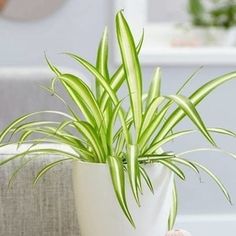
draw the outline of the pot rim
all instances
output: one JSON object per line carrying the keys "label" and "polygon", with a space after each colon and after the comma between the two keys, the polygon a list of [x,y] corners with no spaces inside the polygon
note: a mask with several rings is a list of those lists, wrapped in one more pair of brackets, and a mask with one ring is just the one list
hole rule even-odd
{"label": "pot rim", "polygon": [[[83,165],[94,166],[98,166],[105,167],[103,166],[109,167],[106,161],[106,163],[97,162],[93,162],[83,161],[79,159],[76,160],[73,160],[73,162],[78,163]],[[147,164],[142,164],[142,166],[148,166],[146,167],[157,166],[164,166],[160,163],[145,163]]]}

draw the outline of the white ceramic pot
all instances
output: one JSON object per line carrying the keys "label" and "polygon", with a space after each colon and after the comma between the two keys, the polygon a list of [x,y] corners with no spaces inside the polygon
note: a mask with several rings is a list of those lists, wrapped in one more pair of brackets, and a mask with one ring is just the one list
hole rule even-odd
{"label": "white ceramic pot", "polygon": [[126,189],[127,199],[130,211],[134,219],[136,226],[136,230],[132,227],[124,215],[116,199],[111,180],[108,166],[104,164],[92,164],[75,161],[73,168],[73,181],[76,205],[77,209],[80,231],[80,236],[164,236],[167,231],[168,216],[170,211],[173,182],[173,174],[163,166],[157,164],[147,165],[144,167],[152,180],[155,191],[154,196],[143,182],[143,196],[141,196],[141,208],[137,207],[132,195],[131,190],[128,184],[126,184]]}

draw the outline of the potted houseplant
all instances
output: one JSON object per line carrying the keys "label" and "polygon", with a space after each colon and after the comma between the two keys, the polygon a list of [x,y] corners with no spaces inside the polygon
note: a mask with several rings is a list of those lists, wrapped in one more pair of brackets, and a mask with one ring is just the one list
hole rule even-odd
{"label": "potted houseplant", "polygon": [[195,32],[195,36],[198,37],[200,42],[206,46],[235,46],[235,35],[236,13],[236,2],[231,0],[210,0],[206,1],[198,0],[188,0],[188,9],[191,19],[191,23],[190,32]]}
{"label": "potted houseplant", "polygon": [[[108,68],[108,46],[107,31],[105,30],[98,50],[96,67],[76,54],[66,53],[90,72],[95,79],[96,91],[92,91],[82,79],[71,74],[64,73],[48,61],[48,65],[55,74],[49,91],[60,99],[67,107],[68,113],[56,111],[44,111],[27,114],[14,121],[1,132],[0,137],[1,147],[15,143],[19,146],[29,143],[28,149],[1,161],[1,166],[18,158],[24,159],[20,170],[29,162],[23,158],[28,154],[59,154],[59,159],[45,166],[33,179],[36,184],[46,172],[60,163],[67,161],[72,161],[73,167],[73,178],[76,204],[78,209],[78,215],[82,236],[107,235],[142,236],[164,236],[168,227],[172,228],[175,220],[177,209],[177,194],[174,182],[174,175],[184,180],[185,176],[179,164],[187,166],[197,173],[203,171],[210,175],[220,188],[228,201],[231,202],[229,194],[220,180],[208,169],[199,163],[187,160],[182,156],[172,152],[164,151],[163,145],[178,137],[199,131],[203,136],[213,146],[213,150],[219,150],[212,136],[212,132],[235,137],[235,133],[222,128],[207,128],[201,118],[196,107],[206,96],[223,83],[236,78],[236,72],[217,77],[198,88],[191,96],[187,97],[182,94],[183,89],[193,76],[173,95],[163,96],[160,91],[161,81],[160,68],[156,69],[148,93],[144,94],[142,86],[142,75],[138,55],[141,49],[143,36],[136,46],[134,39],[122,11],[116,15],[116,29],[122,63],[116,72],[110,75]],[[174,132],[173,129],[184,117],[188,117],[196,127],[196,130],[185,130]],[[63,121],[29,120],[42,113],[52,113],[62,117]],[[67,92],[74,104],[73,108],[64,101],[55,91],[58,82]],[[123,84],[128,86],[128,95],[118,96],[118,91]],[[40,146],[45,143],[64,144],[62,148],[55,146]],[[130,103],[129,109],[124,109],[124,103]],[[177,106],[172,110],[173,105]]]}

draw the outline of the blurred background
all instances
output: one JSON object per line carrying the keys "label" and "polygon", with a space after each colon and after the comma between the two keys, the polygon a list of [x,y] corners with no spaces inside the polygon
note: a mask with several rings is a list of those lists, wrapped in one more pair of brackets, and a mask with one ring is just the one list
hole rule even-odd
{"label": "blurred background", "polygon": [[[82,68],[61,53],[67,51],[76,53],[95,63],[96,52],[99,41],[105,26],[109,26],[110,40],[110,68],[112,72],[117,66],[114,38],[114,11],[115,1],[105,0],[52,0],[48,1],[16,0],[0,0],[0,124],[1,129],[13,119],[24,113],[45,109],[64,109],[63,105],[40,88],[41,84],[48,85],[52,76],[46,65],[44,57],[44,51],[52,62],[67,71],[73,71],[82,75],[84,79],[92,81],[92,77],[84,72]],[[199,183],[198,177],[188,171],[186,183],[179,182],[180,214],[236,214],[236,205],[230,206],[226,201],[216,185],[207,177],[203,175],[203,183]],[[190,14],[187,0],[173,1],[149,0],[146,10],[150,21],[154,24],[162,22],[176,24],[181,23],[198,27],[214,27],[224,31],[218,39],[213,46],[223,46],[219,43],[228,30],[234,29],[234,24],[230,25],[224,16],[224,23],[213,23],[206,13],[200,13],[205,15],[206,22],[199,22],[198,12]],[[236,70],[236,60],[229,65],[225,63],[214,65],[210,62],[201,64],[201,62],[191,65],[189,63],[161,64],[163,76],[163,93],[168,94],[174,93],[193,72],[200,66],[204,66],[199,72],[196,77],[185,90],[184,94],[188,95],[198,86],[215,77]],[[198,106],[199,111],[209,127],[224,127],[236,131],[236,80],[224,85],[209,96],[207,100]],[[236,161],[224,154],[204,152],[192,155],[188,158],[194,158],[210,167],[223,181],[231,193],[233,203],[236,203]],[[209,145],[198,135],[193,135],[192,138],[181,138],[169,145],[167,149],[181,152],[196,147],[205,147]],[[174,43],[174,37],[169,47],[190,47],[204,47],[204,44],[190,42],[195,39],[192,35],[187,41],[182,41],[185,35],[180,34],[180,38]],[[236,152],[235,140],[227,137],[223,138],[218,135],[216,139],[222,148],[232,152]],[[155,66],[146,62],[143,66],[144,87],[149,83]],[[192,127],[190,123],[186,120],[183,125]],[[233,18],[230,18],[229,22],[233,22]],[[199,42],[199,38],[195,41]]]}

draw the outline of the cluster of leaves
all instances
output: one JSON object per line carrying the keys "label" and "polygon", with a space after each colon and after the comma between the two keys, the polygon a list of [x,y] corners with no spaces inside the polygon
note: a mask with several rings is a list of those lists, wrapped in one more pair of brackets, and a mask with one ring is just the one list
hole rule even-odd
{"label": "cluster of leaves", "polygon": [[[213,150],[220,151],[216,146],[211,134],[216,133],[235,137],[235,133],[222,128],[207,128],[195,107],[210,93],[221,84],[236,78],[236,71],[216,78],[200,87],[188,97],[182,95],[182,91],[188,82],[193,78],[194,73],[175,94],[166,96],[161,94],[161,73],[159,68],[156,68],[148,93],[143,93],[142,74],[138,57],[143,41],[143,34],[137,46],[122,11],[116,15],[116,29],[118,42],[122,60],[121,66],[111,76],[108,67],[108,42],[107,29],[104,33],[100,43],[97,55],[97,62],[95,66],[77,55],[69,53],[65,53],[89,71],[95,80],[97,90],[93,92],[83,80],[75,75],[63,73],[48,61],[49,66],[56,76],[52,79],[51,86],[48,90],[60,99],[67,107],[68,113],[57,111],[43,111],[27,114],[14,121],[0,133],[0,142],[2,146],[11,144],[12,137],[17,137],[17,145],[30,144],[28,149],[0,162],[3,165],[18,158],[22,158],[29,154],[57,154],[64,157],[47,165],[35,176],[34,184],[49,170],[64,161],[75,160],[94,163],[107,163],[111,176],[117,199],[124,213],[132,225],[135,225],[126,200],[125,179],[127,175],[135,200],[139,206],[143,183],[147,185],[152,192],[153,190],[152,182],[145,169],[145,163],[154,163],[163,165],[184,181],[185,175],[179,165],[183,165],[188,167],[198,174],[201,170],[207,173],[218,185],[229,202],[230,197],[226,189],[219,179],[207,168],[196,162],[190,161],[183,157],[186,153],[178,154],[162,151],[162,146],[179,137],[199,131],[213,147]],[[57,92],[56,87],[57,82],[64,88],[80,112],[76,111],[70,107]],[[175,132],[171,130],[187,116],[195,126],[197,130],[184,130]],[[40,114],[49,114],[56,114],[64,119],[60,122],[48,120],[40,120],[28,121]],[[173,226],[177,210],[176,188],[173,188],[173,207],[170,214],[169,227]],[[62,150],[56,146],[49,148],[43,148],[39,145],[44,143],[61,144],[71,147],[71,151]],[[122,84],[128,86],[128,96],[119,98],[118,92]],[[129,99],[129,109],[125,109],[122,105],[123,99]],[[26,160],[13,174],[14,177],[30,160]],[[235,158],[234,154],[228,154]]]}
{"label": "cluster of leaves", "polygon": [[236,25],[236,2],[233,0],[211,0],[213,7],[208,8],[204,5],[202,0],[189,0],[188,9],[190,14],[192,18],[192,22],[194,25],[207,27],[214,26],[218,27],[229,28]]}

